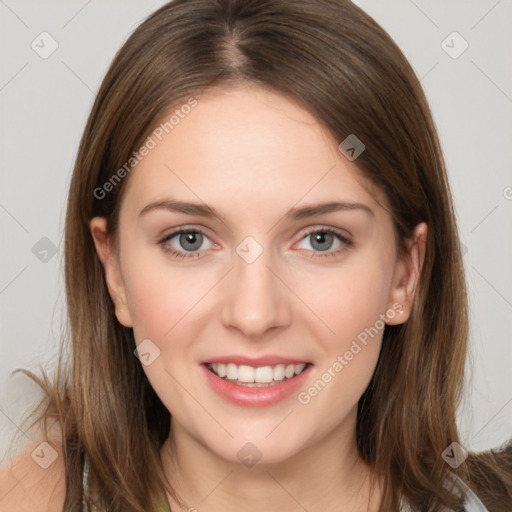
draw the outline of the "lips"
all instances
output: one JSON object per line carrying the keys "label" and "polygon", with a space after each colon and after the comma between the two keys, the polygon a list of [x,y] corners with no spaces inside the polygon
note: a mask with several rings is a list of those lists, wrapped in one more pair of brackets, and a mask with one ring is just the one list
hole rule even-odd
{"label": "lips", "polygon": [[221,378],[208,368],[208,364],[201,364],[200,366],[207,384],[217,395],[230,402],[239,406],[246,407],[264,407],[273,405],[285,400],[298,391],[305,383],[309,378],[313,370],[313,364],[307,364],[302,372],[291,378],[287,378],[277,382],[273,381],[267,384],[232,382],[228,380]]}

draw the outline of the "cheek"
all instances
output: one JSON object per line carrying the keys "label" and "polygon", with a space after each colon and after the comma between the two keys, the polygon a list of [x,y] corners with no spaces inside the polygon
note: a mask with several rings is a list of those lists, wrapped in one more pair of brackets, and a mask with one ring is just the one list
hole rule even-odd
{"label": "cheek", "polygon": [[357,403],[370,381],[378,360],[385,323],[383,318],[386,311],[390,288],[391,278],[388,262],[383,259],[369,255],[366,259],[361,257],[352,265],[340,266],[339,271],[330,271],[330,280],[318,279],[309,283],[312,300],[311,308],[317,313],[322,322],[316,322],[316,339],[321,343],[324,354],[315,372],[312,386],[304,390],[301,403],[315,402],[313,407],[328,408],[335,412],[332,421],[337,421]]}
{"label": "cheek", "polygon": [[149,265],[143,264],[143,256],[129,258],[125,265],[125,287],[136,340],[148,338],[163,342],[170,334],[175,325],[183,319],[187,319],[195,304],[204,293],[204,286],[188,272],[166,266],[163,261]]}
{"label": "cheek", "polygon": [[186,410],[190,405],[179,383],[186,383],[189,377],[189,367],[182,364],[191,354],[190,349],[197,336],[194,330],[200,307],[194,307],[205,293],[205,282],[195,279],[190,273],[177,271],[161,263],[145,270],[140,259],[134,259],[126,264],[127,276],[125,284],[133,326],[134,337],[138,344],[147,339],[154,343],[160,352],[151,364],[142,366],[154,390],[169,410]]}
{"label": "cheek", "polygon": [[[329,345],[341,349],[348,343],[366,329],[374,326],[386,309],[390,292],[391,272],[385,262],[378,258],[374,258],[371,254],[366,258],[362,257],[349,265],[343,266],[336,270],[331,269],[323,276],[317,276],[306,284],[311,302],[311,307],[317,314],[324,324],[324,331],[328,334],[319,339],[330,340]],[[383,327],[380,320],[378,326]],[[325,325],[329,328],[326,332]]]}

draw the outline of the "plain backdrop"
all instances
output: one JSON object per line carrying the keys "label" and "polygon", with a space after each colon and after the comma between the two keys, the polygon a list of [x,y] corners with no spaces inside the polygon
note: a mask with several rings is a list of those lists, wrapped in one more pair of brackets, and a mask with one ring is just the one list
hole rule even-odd
{"label": "plain backdrop", "polygon": [[[22,439],[30,439],[19,430],[21,416],[39,399],[37,388],[24,374],[10,375],[18,366],[36,371],[41,364],[51,373],[66,312],[63,282],[63,229],[68,186],[79,140],[97,90],[113,56],[135,27],[149,14],[164,3],[150,0],[47,0],[0,0],[1,72],[0,76],[1,162],[0,222],[1,232],[0,317],[0,464],[14,432],[19,432]],[[470,296],[471,318],[470,350],[465,398],[458,414],[463,445],[476,451],[497,447],[512,437],[512,211],[512,72],[510,64],[511,47],[512,5],[511,0],[391,0],[360,0],[356,2],[388,31],[410,61],[425,90],[435,118],[447,163],[465,253],[464,257]]]}

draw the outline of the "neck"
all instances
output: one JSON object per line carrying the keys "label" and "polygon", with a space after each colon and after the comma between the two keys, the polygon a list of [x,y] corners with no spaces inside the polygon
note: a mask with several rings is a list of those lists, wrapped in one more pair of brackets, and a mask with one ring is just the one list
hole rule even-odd
{"label": "neck", "polygon": [[[355,440],[355,416],[350,437],[341,429],[332,432],[320,441],[305,447],[298,453],[284,461],[272,464],[259,464],[249,467],[223,459],[193,438],[173,419],[169,436],[161,451],[162,463],[168,480],[187,506],[182,508],[168,495],[172,511],[190,511],[227,512],[243,510],[247,511],[290,512],[302,509],[308,512],[378,512],[381,492],[381,482],[359,455]],[[375,485],[372,489],[372,477]]]}

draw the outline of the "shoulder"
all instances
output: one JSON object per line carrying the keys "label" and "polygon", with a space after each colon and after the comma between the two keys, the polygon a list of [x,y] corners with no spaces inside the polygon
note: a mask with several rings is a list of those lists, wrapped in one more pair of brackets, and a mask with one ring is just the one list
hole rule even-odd
{"label": "shoulder", "polygon": [[0,468],[0,512],[11,512],[15,510],[19,512],[62,512],[65,499],[65,468],[60,431],[54,424],[50,429],[47,439],[40,428],[32,437],[28,448],[24,451],[8,465]]}
{"label": "shoulder", "polygon": [[[449,472],[454,481],[458,482],[464,491],[464,497],[463,512],[489,512],[489,511],[482,502],[468,485],[454,473]],[[404,496],[401,497],[399,512],[416,512]],[[449,481],[447,478],[446,484],[448,485]],[[457,495],[461,495],[458,491]]]}
{"label": "shoulder", "polygon": [[454,475],[455,479],[458,481],[465,491],[465,497],[464,508],[465,512],[489,512],[483,503],[468,485],[461,479],[458,476]]}

